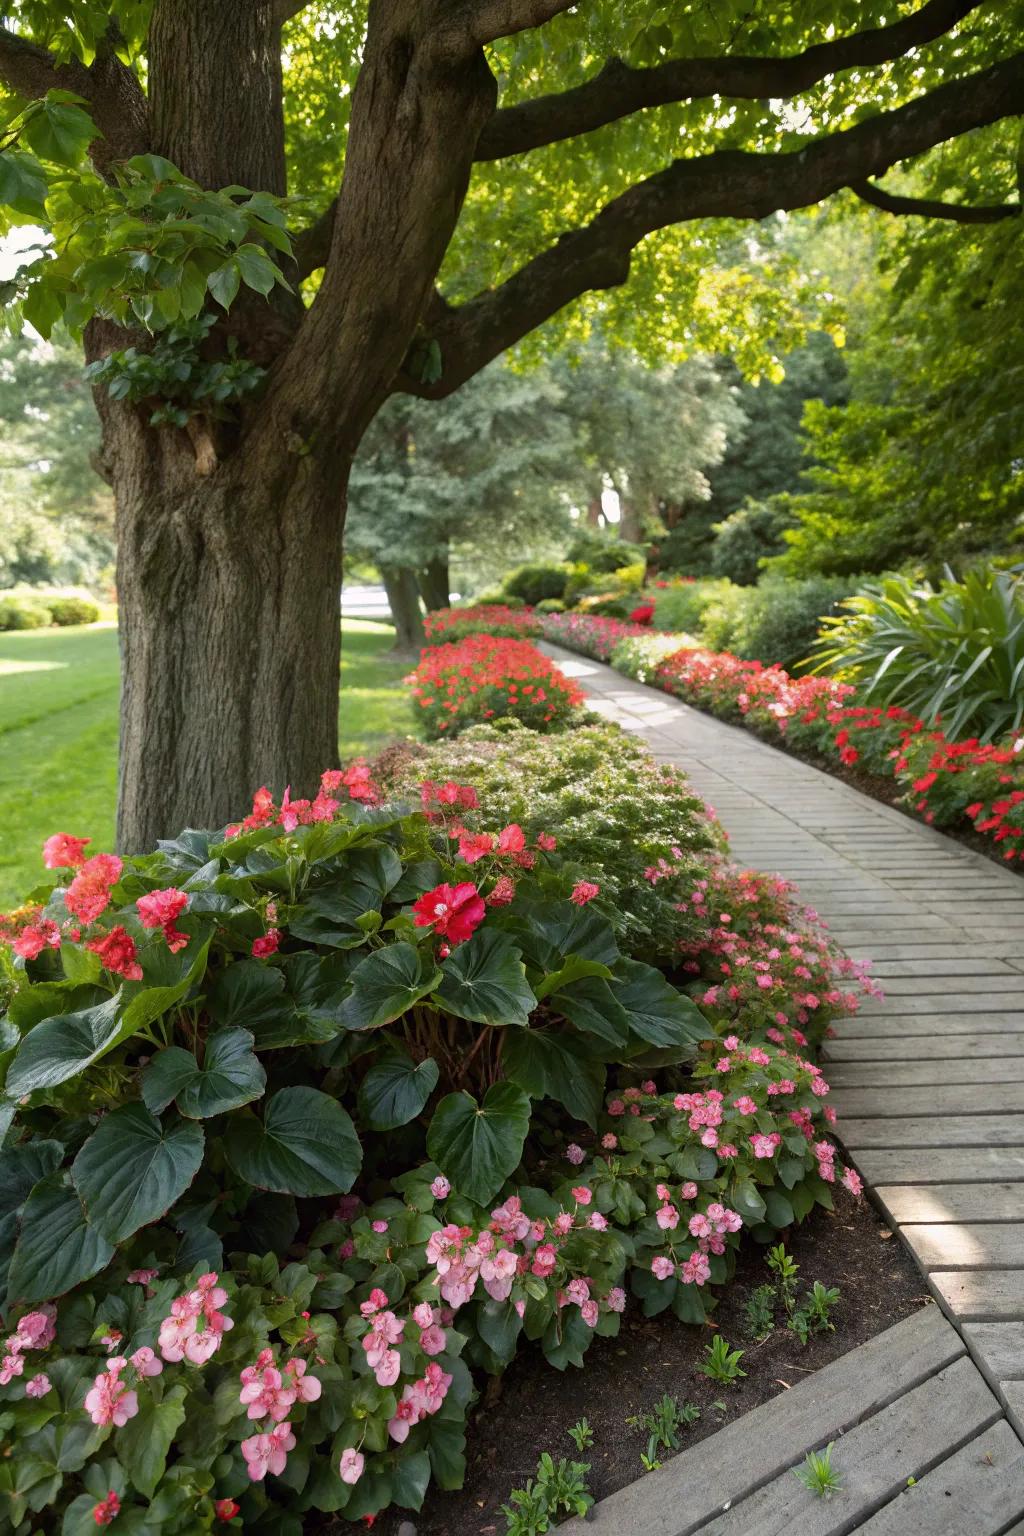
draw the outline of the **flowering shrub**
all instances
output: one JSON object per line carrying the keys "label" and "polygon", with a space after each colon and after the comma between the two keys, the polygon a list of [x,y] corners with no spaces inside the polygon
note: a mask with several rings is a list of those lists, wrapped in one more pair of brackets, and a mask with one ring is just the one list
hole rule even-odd
{"label": "flowering shrub", "polygon": [[609,662],[614,646],[627,636],[648,634],[648,625],[634,623],[623,618],[608,617],[582,612],[562,613],[546,613],[540,617],[541,631],[545,638],[602,661]]}
{"label": "flowering shrub", "polygon": [[695,883],[689,904],[697,940],[680,939],[685,971],[707,984],[693,992],[707,1018],[721,1031],[802,1050],[819,1045],[836,1018],[856,1013],[862,995],[876,994],[865,967],[840,952],[813,910],[798,905],[796,887],[777,876],[742,869],[718,860]]}
{"label": "flowering shrub", "polygon": [[[0,1359],[0,1529],[27,1536],[40,1513],[69,1536],[99,1527],[187,1536],[239,1520],[248,1531],[300,1536],[307,1510],[359,1519],[392,1504],[418,1510],[428,1485],[460,1486],[474,1371],[499,1372],[525,1339],[559,1369],[580,1364],[593,1336],[616,1334],[629,1286],[648,1309],[700,1321],[730,1273],[741,1230],[768,1237],[828,1199],[837,1171],[824,1078],[804,1053],[833,1017],[854,1007],[856,976],[794,909],[789,888],[721,865],[714,828],[675,770],[656,768],[635,744],[602,724],[547,740],[523,729],[481,728],[445,752],[402,758],[326,772],[314,799],[257,791],[250,814],[218,833],[187,831],[146,857],[123,859],[59,832],[43,848],[54,887],[0,923],[4,941],[0,1185],[5,1242],[0,1283],[7,1332]],[[672,959],[686,990],[635,956],[646,950]],[[549,1156],[568,1120],[577,1127],[562,1164]],[[394,782],[419,797],[415,810],[386,798]],[[463,645],[503,650],[521,643],[480,637]]]}
{"label": "flowering shrub", "polygon": [[526,638],[540,634],[540,623],[530,607],[517,608],[497,603],[435,610],[425,615],[424,628],[427,639],[435,644],[459,641],[470,635],[483,634],[495,637]]}
{"label": "flowering shrub", "polygon": [[[522,727],[474,726],[451,744],[428,746],[410,743],[388,751],[374,765],[374,774],[398,795],[419,795],[419,781],[449,775],[474,787],[481,803],[501,822],[521,824],[530,847],[557,828],[557,849],[562,868],[600,883],[604,910],[610,914],[620,943],[629,953],[672,960],[685,933],[693,937],[706,926],[702,918],[695,929],[680,911],[706,869],[709,855],[724,846],[724,835],[678,769],[656,765],[643,745],[617,727],[601,721],[556,736],[541,736]],[[470,813],[463,820],[475,826],[480,813]]]}
{"label": "flowering shrub", "polygon": [[854,686],[823,676],[792,677],[782,669],[700,649],[684,649],[660,662],[652,681],[667,691],[719,717],[742,722],[771,737],[782,736],[794,748],[815,753],[878,776],[895,777],[907,808],[939,828],[973,823],[974,831],[992,838],[1007,863],[1024,858],[1024,735],[984,745],[975,738],[951,743],[940,730],[930,730],[922,720],[897,706],[857,705]]}
{"label": "flowering shrub", "polygon": [[411,678],[413,697],[428,736],[454,736],[467,725],[494,718],[514,718],[540,732],[562,729],[583,703],[584,693],[530,642],[473,633],[458,642],[426,649]]}

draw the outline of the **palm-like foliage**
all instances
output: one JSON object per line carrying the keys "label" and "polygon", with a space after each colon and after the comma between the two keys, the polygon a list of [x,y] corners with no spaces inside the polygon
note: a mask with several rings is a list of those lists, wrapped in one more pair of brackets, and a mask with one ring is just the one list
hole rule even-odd
{"label": "palm-like foliage", "polygon": [[845,613],[824,620],[814,656],[817,671],[829,671],[862,686],[863,696],[888,705],[899,705],[932,724],[941,717],[944,732],[952,741],[975,735],[985,742],[1020,727],[1024,718],[1024,567],[1011,570],[975,569],[958,582],[949,571],[938,589],[900,575],[886,578],[843,602]]}

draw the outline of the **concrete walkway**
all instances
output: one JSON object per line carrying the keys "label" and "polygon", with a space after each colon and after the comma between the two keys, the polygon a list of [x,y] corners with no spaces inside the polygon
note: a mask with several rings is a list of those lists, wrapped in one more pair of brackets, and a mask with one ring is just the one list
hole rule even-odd
{"label": "concrete walkway", "polygon": [[[872,1536],[1024,1536],[1024,1321],[1024,881],[950,839],[732,727],[559,647],[543,646],[587,692],[589,705],[645,739],[658,759],[679,765],[723,820],[737,861],[792,878],[850,955],[871,960],[887,997],[869,1001],[825,1050],[841,1141],[919,1264],[939,1306],[907,1320],[597,1507],[587,1531],[654,1536],[868,1533]],[[790,1472],[809,1450],[843,1434],[835,1455],[845,1490],[827,1503],[804,1494]]]}

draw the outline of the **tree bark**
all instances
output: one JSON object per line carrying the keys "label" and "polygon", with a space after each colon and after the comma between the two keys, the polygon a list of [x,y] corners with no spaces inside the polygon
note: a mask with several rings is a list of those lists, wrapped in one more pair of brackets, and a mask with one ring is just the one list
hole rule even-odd
{"label": "tree bark", "polygon": [[410,567],[386,566],[380,565],[380,572],[387,596],[396,633],[395,650],[399,652],[415,653],[425,644],[425,637],[420,602],[420,596],[415,572]]}
{"label": "tree bark", "polygon": [[125,413],[108,436],[117,504],[122,692],[118,846],[126,852],[148,851],[158,838],[174,834],[200,816],[203,826],[221,826],[247,812],[253,790],[265,781],[278,797],[288,784],[295,796],[314,793],[321,771],[337,763],[341,550],[346,465],[335,463],[328,476],[309,458],[286,459],[281,476],[268,484],[238,457],[198,476],[194,446],[183,432],[154,431]]}
{"label": "tree bark", "polygon": [[418,576],[419,587],[427,612],[448,607],[450,602],[450,579],[449,562],[447,554],[430,561]]}

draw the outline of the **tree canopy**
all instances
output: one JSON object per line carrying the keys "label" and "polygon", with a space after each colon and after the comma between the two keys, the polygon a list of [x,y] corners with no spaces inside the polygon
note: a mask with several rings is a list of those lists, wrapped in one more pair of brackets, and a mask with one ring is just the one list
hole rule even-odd
{"label": "tree canopy", "polygon": [[[254,781],[310,786],[336,751],[337,611],[346,479],[359,440],[391,394],[444,398],[533,333],[582,338],[595,324],[659,362],[699,350],[728,350],[747,373],[778,374],[778,356],[817,324],[836,326],[827,288],[778,237],[771,213],[811,207],[847,188],[873,204],[872,217],[1020,223],[1010,148],[1024,87],[1023,0],[722,0],[699,8],[636,0],[376,0],[364,5],[267,0],[8,0],[0,33],[0,207],[4,221],[41,227],[39,250],[1,290],[7,314],[47,335],[59,320],[86,343],[103,419],[102,463],[117,504],[123,686],[121,838],[137,847],[188,819],[225,820]],[[985,132],[992,173],[943,179],[933,151]],[[897,166],[916,168],[911,188],[888,175]]]}

